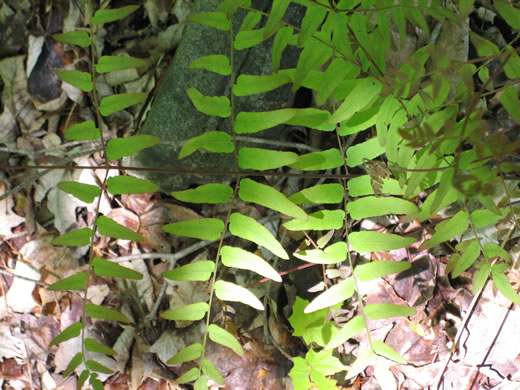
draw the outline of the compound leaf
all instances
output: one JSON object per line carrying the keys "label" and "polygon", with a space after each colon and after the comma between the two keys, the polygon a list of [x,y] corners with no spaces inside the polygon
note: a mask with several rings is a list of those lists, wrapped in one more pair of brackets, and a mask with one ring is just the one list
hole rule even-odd
{"label": "compound leaf", "polygon": [[354,167],[362,164],[365,159],[371,160],[377,157],[385,152],[385,148],[381,146],[379,142],[377,136],[369,140],[355,145],[348,148],[346,152],[346,159],[348,167]]}
{"label": "compound leaf", "polygon": [[247,202],[253,202],[277,211],[289,216],[300,219],[305,220],[307,219],[307,214],[299,207],[286,198],[283,194],[270,186],[258,183],[250,179],[242,179],[240,182],[240,186],[239,195],[241,199]]}
{"label": "compound leaf", "polygon": [[310,313],[324,308],[329,307],[342,302],[351,297],[354,293],[354,281],[352,277],[349,277],[325,291],[312,300],[312,302],[305,308],[304,313]]}
{"label": "compound leaf", "polygon": [[79,336],[84,325],[80,322],[76,322],[65,329],[53,339],[49,345],[50,346],[56,345],[63,342],[68,340]]}
{"label": "compound leaf", "polygon": [[202,359],[201,364],[202,372],[217,383],[221,385],[224,385],[224,379],[218,370],[213,364],[212,362],[206,359]]}
{"label": "compound leaf", "polygon": [[495,0],[494,5],[498,12],[504,19],[512,28],[516,30],[520,30],[520,10],[509,4],[503,0]]}
{"label": "compound leaf", "polygon": [[297,296],[292,308],[292,313],[288,320],[290,324],[294,329],[293,336],[301,336],[308,345],[314,342],[321,346],[325,345],[330,340],[330,336],[333,335],[336,329],[334,324],[330,321],[326,322],[326,319],[329,312],[329,308],[325,308],[311,313],[304,313],[304,309],[310,303],[307,301]]}
{"label": "compound leaf", "polygon": [[505,208],[500,209],[501,215],[499,216],[493,212],[487,209],[480,209],[476,210],[471,213],[471,217],[473,222],[477,228],[481,228],[495,223],[504,218],[508,215],[509,209]]}
{"label": "compound leaf", "polygon": [[[305,41],[315,33],[323,21],[327,13],[327,9],[325,7],[313,4],[308,4],[306,12],[301,24],[301,28],[297,43],[300,48],[303,45]],[[320,105],[324,103],[319,103]]]}
{"label": "compound leaf", "polygon": [[65,377],[69,376],[72,372],[74,372],[77,367],[82,363],[83,359],[83,354],[79,351],[70,361],[67,366],[63,374],[64,378]]}
{"label": "compound leaf", "polygon": [[86,305],[87,314],[92,318],[120,321],[120,322],[129,323],[131,322],[127,317],[118,311],[102,306],[90,303]]}
{"label": "compound leaf", "polygon": [[234,151],[234,147],[229,134],[221,131],[212,131],[190,139],[184,144],[179,154],[178,159],[181,159],[190,155],[200,148],[211,152],[224,153],[230,153]]}
{"label": "compound leaf", "polygon": [[264,28],[260,28],[262,29],[248,30],[241,31],[235,36],[234,46],[235,50],[241,50],[249,48],[255,46],[259,45],[260,43],[264,41]]}
{"label": "compound leaf", "polygon": [[94,121],[88,120],[83,122],[76,124],[68,128],[65,134],[64,138],[71,141],[75,141],[92,140],[100,138],[100,133],[99,129],[95,127]]}
{"label": "compound leaf", "polygon": [[140,280],[144,277],[141,273],[108,260],[99,257],[95,257],[92,262],[94,273],[99,276],[124,278],[129,279]]}
{"label": "compound leaf", "polygon": [[270,36],[275,33],[280,23],[279,23],[284,15],[291,1],[289,0],[273,0],[271,9],[266,23],[264,29],[264,38],[268,38]]}
{"label": "compound leaf", "polygon": [[200,303],[189,304],[182,307],[167,310],[159,314],[164,319],[179,321],[177,320],[192,321],[197,321],[203,318],[207,312],[209,307],[207,303],[203,302],[198,302]]}
{"label": "compound leaf", "polygon": [[99,234],[109,237],[119,239],[131,240],[139,242],[144,240],[140,235],[128,228],[118,223],[110,218],[100,215],[97,220],[97,223]]}
{"label": "compound leaf", "polygon": [[89,376],[89,371],[85,369],[80,375],[78,378],[78,380],[77,389],[81,389],[83,386],[83,385],[88,378]]}
{"label": "compound leaf", "polygon": [[81,183],[73,181],[63,181],[57,184],[59,189],[74,196],[75,197],[86,203],[92,203],[96,197],[101,194],[101,190],[98,186]]}
{"label": "compound leaf", "polygon": [[329,342],[325,347],[325,349],[332,349],[336,348],[358,334],[364,329],[365,321],[364,317],[360,315],[357,315],[346,323],[343,326],[337,334],[333,336]]}
{"label": "compound leaf", "polygon": [[88,32],[84,31],[70,31],[65,33],[55,34],[52,37],[56,40],[65,43],[67,43],[84,47],[90,46],[91,42]]}
{"label": "compound leaf", "polygon": [[[347,75],[353,70],[354,66],[351,62],[346,62],[340,58],[336,58],[327,68],[327,69],[323,74],[323,81],[318,92],[316,99],[316,104],[319,106],[325,104],[326,100],[331,96],[334,91],[340,84]],[[324,9],[323,7],[319,7],[320,9]]]}
{"label": "compound leaf", "polygon": [[104,73],[127,69],[137,68],[145,66],[149,63],[145,60],[138,58],[126,56],[101,56],[96,65],[96,71],[101,74]]}
{"label": "compound leaf", "polygon": [[231,22],[227,18],[225,14],[221,12],[205,12],[203,13],[193,13],[188,16],[188,20],[191,22],[211,27],[224,31],[229,31],[231,28]]}
{"label": "compound leaf", "polygon": [[281,57],[283,51],[287,46],[293,34],[293,28],[289,26],[285,26],[276,32],[275,38],[273,43],[272,54],[272,64],[273,72],[277,72],[279,70]]}
{"label": "compound leaf", "polygon": [[[332,47],[317,39],[311,38],[305,42],[303,51],[300,54],[296,69],[293,82],[293,92],[295,92],[302,86],[303,82],[307,76],[312,70],[316,70],[326,63],[333,54]],[[328,40],[325,33],[316,33],[319,37],[324,39],[326,43]]]}
{"label": "compound leaf", "polygon": [[201,375],[194,383],[193,386],[194,390],[207,390],[209,389],[208,385],[209,377],[205,375]]}
{"label": "compound leaf", "polygon": [[89,370],[98,372],[106,374],[112,374],[113,372],[112,370],[97,362],[93,360],[87,360],[86,362],[86,366]]}
{"label": "compound leaf", "polygon": [[329,123],[337,123],[348,120],[357,112],[368,106],[378,95],[382,88],[380,83],[370,77],[358,79],[354,82],[353,87],[345,98],[343,102],[328,120]]}
{"label": "compound leaf", "polygon": [[265,170],[274,169],[294,163],[299,160],[299,156],[295,153],[291,152],[285,152],[266,149],[244,147],[239,149],[238,161],[240,168],[244,169]]}
{"label": "compound leaf", "polygon": [[483,253],[485,254],[486,258],[491,259],[495,257],[499,257],[506,261],[507,262],[511,262],[512,260],[511,255],[502,247],[494,243],[485,243],[483,249]]}
{"label": "compound leaf", "polygon": [[310,249],[304,250],[294,253],[294,256],[302,260],[313,263],[318,264],[336,264],[346,260],[347,254],[347,244],[343,241],[339,241],[329,246],[324,249]]}
{"label": "compound leaf", "polygon": [[382,342],[377,340],[373,340],[372,345],[374,349],[375,353],[386,358],[402,364],[408,364],[407,360],[403,358],[400,354],[391,347],[388,345]]}
{"label": "compound leaf", "polygon": [[214,324],[210,324],[208,328],[209,335],[210,339],[216,343],[220,344],[233,350],[236,354],[240,356],[244,356],[244,352],[242,347],[235,337],[229,332]]}
{"label": "compound leaf", "polygon": [[394,234],[390,234],[372,231],[364,231],[360,232],[353,232],[349,234],[348,239],[352,245],[353,249],[359,252],[372,252],[393,250],[405,247],[410,245],[416,241],[416,239],[409,237],[404,237]]}
{"label": "compound leaf", "polygon": [[456,236],[463,233],[469,226],[469,222],[468,218],[467,213],[461,210],[455,215],[449,219],[438,224],[435,228],[435,232],[431,238],[423,243],[420,247],[419,250],[429,249],[443,242],[450,240]]}
{"label": "compound leaf", "polygon": [[[426,199],[421,206],[421,210],[417,218],[422,222],[434,215],[440,210],[450,204],[451,204],[457,200],[458,194],[457,190],[453,186],[450,181],[448,187],[447,194],[443,196],[443,194],[437,195],[441,190],[444,190],[443,185],[444,187],[442,176],[441,181],[438,189],[435,189]],[[434,202],[436,201],[438,196],[441,198],[440,202],[434,209]],[[473,213],[472,216],[473,219]]]}
{"label": "compound leaf", "polygon": [[471,42],[477,51],[478,55],[481,57],[493,56],[499,52],[499,48],[495,44],[479,35],[473,32],[470,32],[470,36]]}
{"label": "compound leaf", "polygon": [[158,191],[159,187],[154,183],[148,180],[136,178],[131,176],[115,176],[117,177],[112,177],[107,180],[108,191],[113,195],[127,194],[131,194],[152,193]]}
{"label": "compound leaf", "polygon": [[202,185],[196,188],[182,191],[175,191],[171,193],[173,197],[183,202],[196,203],[203,203],[212,204],[225,203],[229,201],[233,193],[233,189],[228,185],[217,183],[211,183],[209,184]]}
{"label": "compound leaf", "polygon": [[261,14],[257,12],[248,12],[247,16],[244,19],[242,23],[239,31],[251,30],[255,28],[262,18]]}
{"label": "compound leaf", "polygon": [[344,190],[342,185],[335,183],[328,184],[322,184],[307,188],[292,195],[288,198],[295,204],[332,204],[341,202],[343,200]]}
{"label": "compound leaf", "polygon": [[162,229],[166,232],[172,234],[185,237],[196,238],[203,240],[217,240],[224,229],[224,224],[222,220],[213,218],[205,218],[197,220],[183,221],[164,225]]}
{"label": "compound leaf", "polygon": [[89,351],[96,352],[111,356],[114,356],[118,353],[111,348],[107,346],[102,344],[91,338],[85,338],[84,343],[85,349]]}
{"label": "compound leaf", "polygon": [[223,75],[230,75],[232,70],[228,57],[224,55],[208,55],[196,59],[190,64],[188,69],[204,69],[216,73]]}
{"label": "compound leaf", "polygon": [[276,110],[264,112],[243,112],[238,113],[235,123],[235,130],[237,134],[251,133],[255,133],[265,129],[271,128],[286,122],[296,115],[296,109],[279,109],[281,110]]}
{"label": "compound leaf", "polygon": [[201,93],[195,88],[188,88],[186,92],[188,96],[197,110],[205,114],[213,116],[217,116],[223,118],[228,118],[231,114],[230,99],[224,96],[206,96]]}
{"label": "compound leaf", "polygon": [[95,373],[91,373],[89,380],[90,385],[91,385],[94,390],[104,390],[104,386],[102,382],[98,379],[97,378],[97,374]]}
{"label": "compound leaf", "polygon": [[132,155],[144,149],[152,146],[158,144],[161,140],[160,138],[155,136],[149,135],[137,135],[124,138],[118,138],[110,139],[107,145],[107,149],[106,151],[108,159],[113,160],[118,160],[123,157]]}
{"label": "compound leaf", "polygon": [[220,299],[225,301],[240,302],[250,306],[258,310],[264,310],[264,307],[260,300],[252,293],[247,289],[230,282],[226,282],[222,280],[218,280],[215,284],[215,290],[216,296]]}
{"label": "compound leaf", "polygon": [[[453,270],[451,273],[453,278],[456,278],[462,274],[466,270],[471,267],[480,254],[480,246],[477,240],[473,240],[468,244],[464,245],[465,249],[462,255],[458,259],[454,266]],[[462,243],[456,246],[459,250],[459,245],[464,244]]]}
{"label": "compound leaf", "polygon": [[184,280],[199,281],[208,281],[215,267],[215,263],[213,261],[205,260],[203,261],[198,261],[194,263],[184,265],[175,269],[166,271],[162,273],[162,276],[170,280],[175,280],[180,281]]}
{"label": "compound leaf", "polygon": [[341,156],[338,149],[334,148],[323,151],[317,152],[313,152],[302,155],[298,161],[290,165],[291,168],[305,171],[316,170],[323,170],[335,168],[339,167],[344,165],[344,160]]}
{"label": "compound leaf", "polygon": [[299,108],[295,109],[295,115],[284,123],[290,125],[308,127],[324,131],[331,131],[335,129],[335,125],[328,124],[327,121],[331,114],[328,111],[310,107],[312,108]]}
{"label": "compound leaf", "polygon": [[170,365],[178,364],[197,359],[201,356],[202,349],[202,345],[200,343],[196,343],[186,347],[180,351],[175,355],[167,361],[167,364],[172,364]]}
{"label": "compound leaf", "polygon": [[495,266],[500,265],[499,263],[491,268],[491,272],[493,281],[497,289],[508,299],[515,304],[520,305],[520,297],[512,286],[507,276],[499,270],[501,269]]}
{"label": "compound leaf", "polygon": [[101,99],[100,106],[100,113],[104,116],[108,116],[114,113],[127,108],[133,105],[140,103],[146,99],[146,94],[142,93],[123,93],[105,97]]}
{"label": "compound leaf", "polygon": [[75,70],[62,70],[56,69],[55,71],[59,78],[67,83],[72,85],[77,88],[85,92],[91,92],[93,88],[92,77],[91,79],[91,74],[87,72],[83,72]]}
{"label": "compound leaf", "polygon": [[122,19],[129,15],[140,7],[136,5],[129,5],[120,8],[112,9],[103,9],[97,10],[92,18],[92,24],[98,25],[115,21]]}
{"label": "compound leaf", "polygon": [[295,219],[287,222],[283,224],[283,227],[291,231],[314,230],[324,230],[339,229],[343,226],[345,214],[344,210],[322,210],[308,215],[307,220]]}
{"label": "compound leaf", "polygon": [[364,311],[367,317],[373,320],[377,320],[382,319],[396,317],[405,317],[415,315],[417,311],[407,306],[403,306],[394,304],[386,303],[378,303],[376,304],[370,304],[365,306]]}
{"label": "compound leaf", "polygon": [[390,214],[413,214],[419,211],[416,205],[409,201],[399,198],[387,196],[388,197],[381,197],[369,196],[357,199],[351,202],[347,203],[347,210],[352,218],[356,220]]}
{"label": "compound leaf", "polygon": [[484,261],[479,264],[476,265],[477,269],[473,276],[473,286],[472,291],[474,295],[477,293],[484,284],[488,278],[491,272],[491,266],[485,261]]}
{"label": "compound leaf", "polygon": [[76,290],[83,290],[85,286],[88,279],[88,276],[86,272],[80,272],[57,282],[48,287],[49,290],[53,291]]}
{"label": "compound leaf", "polygon": [[248,96],[273,90],[292,81],[289,76],[278,74],[273,74],[271,75],[239,75],[236,83],[233,89],[234,96]]}
{"label": "compound leaf", "polygon": [[405,261],[395,262],[397,261],[388,261],[384,260],[382,261],[377,261],[356,266],[354,270],[354,274],[363,282],[368,281],[391,274],[402,272],[411,268],[411,264]]}
{"label": "compound leaf", "polygon": [[267,263],[264,259],[257,255],[237,247],[223,246],[221,250],[222,262],[226,266],[232,268],[236,268],[249,270],[277,282],[281,282],[282,281],[281,277],[272,266]]}
{"label": "compound leaf", "polygon": [[520,123],[520,100],[518,96],[518,92],[515,86],[509,85],[500,96],[499,100],[513,120],[517,123]]}
{"label": "compound leaf", "polygon": [[195,381],[199,378],[199,368],[197,367],[193,367],[185,373],[178,378],[176,379],[177,383],[182,384]]}
{"label": "compound leaf", "polygon": [[282,246],[269,230],[252,218],[238,213],[233,213],[230,217],[229,231],[234,235],[253,242],[264,247],[280,258],[285,259],[289,259],[289,256]]}
{"label": "compound leaf", "polygon": [[84,246],[89,245],[91,237],[93,233],[92,229],[88,228],[84,228],[69,232],[57,237],[50,242],[54,245],[75,246]]}

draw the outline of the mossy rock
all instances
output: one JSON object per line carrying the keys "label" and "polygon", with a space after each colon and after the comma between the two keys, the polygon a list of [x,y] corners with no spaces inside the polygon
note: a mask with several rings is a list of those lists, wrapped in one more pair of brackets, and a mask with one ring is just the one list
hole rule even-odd
{"label": "mossy rock", "polygon": [[[230,96],[230,77],[200,69],[188,70],[189,65],[197,58],[208,55],[221,54],[229,56],[230,48],[229,33],[208,27],[190,23],[186,27],[173,61],[168,70],[142,129],[142,134],[156,135],[166,142],[143,151],[132,158],[130,163],[137,166],[153,168],[213,170],[234,170],[233,154],[222,154],[198,152],[182,160],[176,159],[180,150],[178,143],[207,132],[217,130],[231,132],[231,118],[223,119],[202,114],[194,107],[186,93],[187,88],[195,88],[207,96]],[[255,75],[272,74],[272,51],[274,36],[259,45],[249,49],[234,51],[234,67],[236,74],[251,74]],[[266,111],[289,107],[293,104],[294,96],[290,84],[269,92],[246,97],[236,97],[235,115],[241,111]],[[186,188],[191,185],[212,182],[224,182],[230,178],[209,175],[201,177],[196,175],[152,173],[146,173],[146,178],[154,180],[164,192]],[[295,68],[300,50],[289,46],[283,53],[281,68]],[[293,4],[286,13],[284,20],[294,25],[299,25],[304,13],[304,8]],[[253,135],[278,140],[283,138],[284,126],[279,126]],[[191,13],[214,11],[216,7],[213,1],[197,0],[192,9]],[[233,19],[233,30],[236,35],[247,12],[239,9]],[[273,3],[267,0],[253,1],[253,7],[267,13]],[[259,26],[266,22],[260,21]]]}

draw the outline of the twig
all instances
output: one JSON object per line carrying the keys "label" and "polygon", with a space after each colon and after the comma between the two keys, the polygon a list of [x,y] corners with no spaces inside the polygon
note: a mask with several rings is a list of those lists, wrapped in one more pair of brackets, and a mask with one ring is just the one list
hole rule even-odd
{"label": "twig", "polygon": [[[242,170],[238,172],[227,170],[215,170],[187,169],[157,168],[126,166],[115,165],[103,166],[71,165],[62,164],[60,165],[56,164],[50,165],[40,165],[36,166],[32,165],[10,165],[0,164],[0,169],[11,169],[26,170],[47,169],[51,170],[62,169],[79,170],[77,169],[95,170],[103,169],[142,172],[155,172],[182,175],[207,176],[205,175],[216,176],[221,176],[242,177],[246,176],[257,177],[288,177],[326,179],[349,179],[364,176],[360,174],[323,174],[308,172],[300,173],[273,171],[264,171],[260,172],[251,170]],[[99,151],[98,149],[93,151]]]}
{"label": "twig", "polygon": [[[435,379],[433,388],[439,390],[445,373],[456,349],[459,343],[463,333],[466,328],[467,324],[473,313],[486,287],[490,280],[489,275],[485,282],[473,298],[468,309],[459,329],[458,330],[453,342],[453,346],[450,350],[449,354],[443,363],[442,368],[439,372]],[[512,234],[516,229],[516,223],[513,223],[511,228],[505,237],[501,246],[504,247],[506,242],[508,241]],[[495,260],[491,266],[497,261]]]}
{"label": "twig", "polygon": [[303,150],[307,150],[313,152],[318,152],[322,150],[311,146],[304,144],[300,143],[288,142],[273,140],[266,139],[254,137],[242,136],[235,136],[238,141],[261,144],[269,145],[286,147],[299,149]]}
{"label": "twig", "polygon": [[[244,136],[238,136],[237,134],[236,139],[238,141],[252,143],[268,145],[286,147],[293,148],[315,152],[321,151],[321,149],[315,148],[311,146],[305,144],[293,142],[287,142],[256,137]],[[168,145],[172,147],[176,150],[183,146],[183,145],[190,140],[178,141],[171,141],[165,140],[161,142],[161,144]]]}
{"label": "twig", "polygon": [[1,269],[0,270],[0,274],[8,275],[27,281],[32,282],[41,286],[48,288],[50,285],[44,282],[30,278],[20,275],[17,274],[12,271]]}
{"label": "twig", "polygon": [[6,147],[0,147],[0,152],[3,152],[28,156],[34,157],[40,155],[52,155],[52,152],[56,151],[60,151],[63,149],[80,145],[88,144],[92,144],[92,141],[74,141],[72,142],[66,143],[49,148],[45,148],[37,150],[23,149],[14,148]]}
{"label": "twig", "polygon": [[459,343],[463,333],[466,328],[468,322],[471,317],[489,281],[489,277],[484,284],[473,298],[462,322],[453,341],[453,345],[447,357],[443,363],[442,368],[435,379],[433,388],[439,390],[445,373],[446,373],[449,364]]}
{"label": "twig", "polygon": [[[16,193],[22,189],[26,186],[34,182],[45,175],[52,171],[53,167],[37,172],[10,190],[5,192],[4,194],[0,195],[0,201]],[[82,156],[87,155],[101,151],[102,149],[99,147],[94,149],[84,150],[72,153],[68,156],[58,161],[56,165],[64,165],[71,161],[75,158]]]}

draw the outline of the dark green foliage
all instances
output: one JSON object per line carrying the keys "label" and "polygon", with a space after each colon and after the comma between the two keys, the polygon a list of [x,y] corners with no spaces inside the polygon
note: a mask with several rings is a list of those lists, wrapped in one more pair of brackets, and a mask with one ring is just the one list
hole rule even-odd
{"label": "dark green foliage", "polygon": [[[172,193],[179,200],[192,203],[227,204],[227,219],[206,218],[164,225],[163,230],[171,234],[203,240],[219,240],[217,258],[178,267],[163,274],[166,279],[210,281],[210,300],[163,311],[161,317],[171,320],[197,321],[204,318],[210,339],[243,356],[244,351],[232,333],[210,322],[209,312],[214,294],[223,301],[240,302],[262,311],[265,305],[249,290],[233,282],[215,279],[222,266],[247,270],[281,283],[280,273],[263,258],[244,249],[223,244],[225,233],[253,242],[282,259],[290,258],[282,242],[259,222],[234,210],[236,199],[262,206],[289,219],[282,225],[286,231],[301,231],[318,236],[317,247],[300,246],[292,256],[311,263],[332,265],[345,262],[353,274],[307,302],[297,297],[290,320],[295,334],[321,350],[310,349],[305,358],[295,358],[291,376],[296,390],[314,387],[335,389],[336,382],[328,377],[347,369],[332,354],[332,350],[361,332],[371,333],[366,321],[415,315],[415,309],[381,302],[365,305],[357,284],[411,268],[408,262],[384,261],[355,266],[348,245],[356,252],[391,251],[416,243],[416,237],[372,231],[351,231],[350,221],[394,214],[424,222],[450,204],[457,211],[436,225],[432,237],[422,243],[419,250],[428,249],[472,231],[472,238],[459,242],[446,270],[455,278],[475,265],[475,293],[490,277],[498,290],[513,302],[520,302],[507,276],[509,258],[502,242],[481,244],[477,228],[505,220],[516,212],[510,205],[502,171],[491,164],[515,151],[518,145],[507,147],[507,137],[489,133],[484,119],[487,100],[483,93],[490,77],[487,66],[453,59],[437,50],[431,20],[443,27],[462,24],[472,9],[472,1],[463,1],[457,11],[442,6],[440,1],[428,2],[428,7],[414,6],[416,2],[405,0],[394,6],[394,1],[296,1],[307,9],[301,26],[288,25],[283,19],[290,0],[275,0],[263,25],[259,26],[262,15],[249,7],[249,1],[226,0],[213,12],[190,14],[190,21],[229,33],[230,45],[236,50],[252,47],[273,36],[272,74],[236,76],[232,56],[210,55],[196,59],[189,68],[217,73],[228,80],[232,96],[206,96],[194,87],[185,90],[193,105],[204,114],[226,119],[234,114],[229,131],[210,131],[186,141],[177,158],[181,159],[202,150],[212,153],[235,153],[237,169],[267,171],[280,168],[307,171],[366,169],[367,175],[336,183],[314,185],[290,196],[269,185],[230,171],[235,187],[216,183]],[[282,124],[307,127],[312,132],[323,132],[336,147],[310,153],[247,147],[238,148],[236,134],[257,133]],[[234,99],[274,90],[289,83],[294,91],[302,87],[312,89],[317,107],[303,108],[282,107],[264,112],[235,112]],[[112,195],[154,192],[159,188],[152,182],[128,176],[108,178],[99,188],[80,183],[63,182],[58,187],[85,201],[92,201],[106,189]],[[169,360],[172,365],[197,359],[200,370],[193,367],[178,379],[179,383],[195,382],[195,388],[207,388],[208,377],[221,384],[225,379],[204,355],[207,337],[201,342],[187,347]],[[139,279],[140,273],[91,255],[89,272],[77,274],[53,285],[55,290],[83,288],[92,271],[101,276]],[[480,57],[499,58],[507,78],[520,77],[520,59],[511,43],[501,48],[472,31],[470,39]],[[406,360],[387,344],[373,340],[348,370],[347,378],[352,378],[382,357],[405,364]],[[160,142],[155,136],[139,136],[110,140],[106,148],[107,159],[117,160]],[[513,120],[520,123],[520,102],[515,84],[489,91]],[[97,216],[94,232],[110,237],[139,241],[142,236],[104,216]],[[100,115],[109,115],[144,100],[143,94],[121,94],[102,98],[99,108]],[[54,338],[52,345],[82,334],[83,346],[88,350],[110,355],[114,350],[83,336],[84,318]],[[76,354],[67,370],[68,375],[83,361],[87,368],[79,378],[97,388],[102,385],[94,372],[110,373],[107,367]],[[420,30],[426,41],[397,65],[386,60],[405,46],[408,26]],[[359,314],[340,327],[328,314],[331,307],[349,300],[359,301]],[[145,65],[141,60],[119,57],[102,57],[96,65],[98,73]],[[62,235],[53,241],[58,245],[89,245],[94,230],[87,228]],[[88,303],[85,316],[129,323],[120,311]],[[88,73],[71,71],[58,74],[63,80],[88,92],[95,86]],[[96,25],[123,18],[136,9],[129,5],[120,9],[96,11],[92,21]],[[79,140],[101,136],[91,120],[70,128],[66,138]],[[519,11],[502,0],[496,1],[497,10],[511,27],[519,29]],[[280,59],[288,46],[302,49],[295,69],[280,69]],[[55,37],[65,42],[89,46],[89,35],[67,33]],[[232,16],[240,6],[250,10],[239,31],[232,32]],[[344,151],[345,136],[361,133],[365,139]],[[307,213],[300,205],[327,204],[327,209]],[[420,204],[413,198],[425,190],[430,195]],[[322,231],[344,229],[346,234],[338,237]],[[468,209],[467,199],[479,201],[475,209]],[[513,163],[501,169],[518,170]]]}

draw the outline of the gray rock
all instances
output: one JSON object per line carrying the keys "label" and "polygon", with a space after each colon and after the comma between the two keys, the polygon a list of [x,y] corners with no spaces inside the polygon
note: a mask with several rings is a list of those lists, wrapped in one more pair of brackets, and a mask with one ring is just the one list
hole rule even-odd
{"label": "gray rock", "polygon": [[[230,96],[230,77],[199,69],[188,70],[188,66],[195,59],[205,55],[222,54],[229,56],[230,48],[229,32],[225,32],[208,27],[190,23],[186,26],[183,37],[143,127],[142,134],[156,135],[166,142],[145,150],[134,156],[129,161],[131,165],[152,168],[215,170],[234,170],[233,154],[211,153],[202,153],[198,151],[185,159],[177,160],[179,150],[178,143],[209,131],[219,130],[231,133],[231,122],[229,118],[225,119],[210,116],[200,113],[192,104],[185,91],[190,87],[194,87],[206,96]],[[235,51],[234,65],[237,74],[249,74],[260,75],[272,73],[272,62],[271,58],[274,36],[259,45],[250,49]],[[235,115],[241,111],[267,111],[291,106],[294,97],[289,84],[272,91],[247,97],[236,97]],[[226,177],[166,174],[149,172],[141,175],[156,182],[164,192],[186,188],[191,185],[212,182],[226,182]],[[299,50],[294,47],[287,47],[283,53],[281,68],[291,68],[296,66]],[[294,25],[299,25],[305,9],[299,6],[291,5],[283,19]],[[215,10],[214,2],[206,0],[196,0],[191,12],[206,12]],[[283,125],[253,135],[275,139],[282,139]],[[246,11],[240,9],[234,16],[233,31],[238,32]],[[253,8],[269,12],[272,2],[267,0],[253,1]],[[265,20],[261,20],[257,27],[265,25]]]}

